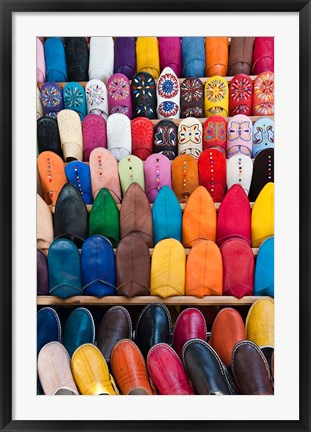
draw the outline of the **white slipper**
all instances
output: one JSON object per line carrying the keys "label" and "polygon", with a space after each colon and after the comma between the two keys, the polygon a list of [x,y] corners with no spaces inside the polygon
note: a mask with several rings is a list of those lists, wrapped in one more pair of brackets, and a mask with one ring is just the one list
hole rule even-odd
{"label": "white slipper", "polygon": [[89,81],[86,85],[85,89],[87,108],[87,113],[98,114],[102,116],[106,121],[108,116],[108,104],[107,89],[105,83],[104,83],[98,79],[94,79]]}
{"label": "white slipper", "polygon": [[126,115],[119,113],[114,113],[108,117],[107,124],[107,137],[108,149],[112,152],[115,157],[118,162],[124,157],[130,155],[132,150],[131,127],[131,123],[129,119]]}
{"label": "white slipper", "polygon": [[162,72],[157,83],[157,112],[158,118],[167,118],[178,119],[180,116],[180,86],[179,81],[175,73],[170,67],[166,67]]}
{"label": "white slipper", "polygon": [[247,195],[248,195],[252,178],[253,168],[253,163],[250,157],[245,155],[238,154],[228,159],[227,164],[226,178],[227,184],[228,191],[232,185],[237,184],[241,185]]}
{"label": "white slipper", "polygon": [[178,154],[188,154],[192,156],[197,160],[202,151],[202,125],[200,121],[196,118],[192,117],[188,117],[181,121],[178,127]]}
{"label": "white slipper", "polygon": [[109,78],[113,73],[114,65],[114,43],[112,37],[91,37],[90,44],[89,71],[89,80],[98,79],[106,83]]}

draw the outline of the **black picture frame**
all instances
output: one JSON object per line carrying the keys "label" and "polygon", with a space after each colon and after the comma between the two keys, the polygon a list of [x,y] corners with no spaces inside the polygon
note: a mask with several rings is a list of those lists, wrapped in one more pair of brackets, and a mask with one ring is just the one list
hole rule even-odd
{"label": "black picture frame", "polygon": [[[311,115],[310,106],[310,79],[311,75],[310,36],[311,8],[310,1],[294,0],[266,0],[262,1],[244,0],[236,1],[224,0],[210,1],[195,0],[190,2],[185,0],[151,0],[147,1],[137,0],[132,2],[123,0],[105,1],[100,0],[86,1],[77,0],[71,1],[54,0],[50,1],[16,1],[0,0],[1,10],[1,97],[2,112],[0,126],[1,134],[0,159],[1,168],[0,175],[1,196],[0,201],[1,226],[0,271],[1,284],[0,297],[0,332],[1,336],[0,351],[0,418],[1,431],[60,431],[64,430],[87,431],[141,431],[145,430],[166,432],[166,430],[191,431],[201,430],[216,431],[311,431],[310,412],[311,405],[310,394],[311,385],[310,374],[311,365],[310,344],[311,337],[310,330],[310,226],[310,136]],[[101,11],[168,12],[172,11],[187,12],[199,11],[242,12],[299,12],[300,121],[299,125],[300,135],[299,158],[300,207],[299,246],[300,256],[299,275],[300,292],[299,296],[300,352],[300,377],[299,381],[300,391],[300,419],[296,421],[112,421],[12,421],[12,414],[12,277],[12,108],[12,16],[14,12],[87,12]]]}

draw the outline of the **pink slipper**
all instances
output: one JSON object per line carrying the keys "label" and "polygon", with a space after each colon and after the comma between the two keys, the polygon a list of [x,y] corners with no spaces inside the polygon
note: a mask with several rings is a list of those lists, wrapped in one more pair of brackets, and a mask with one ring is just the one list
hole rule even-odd
{"label": "pink slipper", "polygon": [[93,149],[100,147],[107,148],[106,122],[104,118],[98,115],[94,114],[88,114],[85,118],[83,122],[83,150],[84,148],[83,156],[83,160],[87,163],[89,160],[89,156]]}

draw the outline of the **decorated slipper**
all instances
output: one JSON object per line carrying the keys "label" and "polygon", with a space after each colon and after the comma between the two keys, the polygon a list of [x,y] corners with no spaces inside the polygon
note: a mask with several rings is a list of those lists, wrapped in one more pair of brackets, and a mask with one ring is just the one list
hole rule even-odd
{"label": "decorated slipper", "polygon": [[37,355],[43,347],[47,344],[53,341],[61,342],[61,324],[58,315],[54,309],[50,307],[44,307],[37,312]]}
{"label": "decorated slipper", "polygon": [[83,157],[83,143],[81,123],[79,116],[76,112],[69,109],[64,110],[60,111],[57,117],[58,124],[61,143],[62,149],[64,156],[65,161],[69,162],[73,160],[78,160],[82,161]]}
{"label": "decorated slipper", "polygon": [[55,205],[60,191],[64,185],[67,181],[64,168],[64,163],[62,159],[55,153],[50,151],[45,151],[39,154],[37,161],[38,169],[43,195],[45,202],[50,205]]}
{"label": "decorated slipper", "polygon": [[78,190],[85,204],[92,204],[93,201],[92,196],[91,182],[90,175],[90,169],[88,165],[82,162],[78,161],[74,161],[65,166],[65,170],[68,181]]}
{"label": "decorated slipper", "polygon": [[85,118],[83,122],[82,128],[83,134],[83,159],[85,162],[89,162],[90,153],[96,148],[100,147],[105,148],[107,147],[107,143],[106,122],[104,118],[98,115],[94,114],[88,114]]}
{"label": "decorated slipper", "polygon": [[217,75],[220,76],[227,76],[229,46],[228,43],[228,37],[205,37],[205,52],[206,56],[205,71],[205,76],[210,77]]}
{"label": "decorated slipper", "polygon": [[150,203],[153,203],[158,193],[162,186],[166,185],[170,187],[172,186],[171,179],[171,163],[169,159],[165,156],[161,154],[153,154],[147,158],[144,164],[145,186],[145,191],[147,196]]}
{"label": "decorated slipper", "polygon": [[130,155],[121,159],[118,165],[119,176],[122,190],[122,195],[124,196],[129,186],[134,182],[138,183],[143,190],[145,189],[144,178],[144,169],[142,160],[135,156]]}
{"label": "decorated slipper", "polygon": [[115,258],[113,248],[111,242],[106,238],[100,235],[92,235],[84,241],[81,252],[81,266],[83,290],[83,295],[95,296],[99,298],[110,295],[116,295],[116,277]]}
{"label": "decorated slipper", "polygon": [[204,117],[204,96],[203,98],[204,91],[204,87],[202,81],[197,78],[191,77],[183,80],[180,87],[180,98],[181,118],[191,117],[200,118]]}
{"label": "decorated slipper", "polygon": [[206,81],[204,89],[205,101],[204,100],[205,117],[210,117],[213,115],[220,115],[224,117],[228,117],[229,107],[229,89],[227,81],[223,77],[219,76],[213,76]]}
{"label": "decorated slipper", "polygon": [[38,119],[43,116],[43,109],[41,99],[40,91],[37,86],[36,91],[37,99],[36,103],[37,119]]}
{"label": "decorated slipper", "polygon": [[108,117],[108,103],[107,88],[105,84],[101,81],[97,79],[93,79],[88,82],[85,87],[85,91],[87,108],[87,114],[96,114],[102,116],[106,121]]}
{"label": "decorated slipper", "polygon": [[44,46],[44,50],[46,67],[46,74],[48,82],[67,82],[68,80],[66,60],[64,44],[59,38],[55,37],[50,37],[45,40]]}
{"label": "decorated slipper", "polygon": [[60,238],[54,241],[49,248],[48,259],[49,283],[49,294],[55,296],[65,299],[77,295],[82,295],[82,287],[80,263],[80,256],[79,251],[76,245],[67,239]]}
{"label": "decorated slipper", "polygon": [[270,237],[263,242],[260,247],[256,261],[255,273],[254,288],[254,296],[265,296],[274,297],[274,237]]}
{"label": "decorated slipper", "polygon": [[44,83],[46,80],[46,68],[45,64],[44,47],[42,41],[38,38],[37,39],[36,63],[36,67],[37,71],[36,70],[37,82],[40,83]]}
{"label": "decorated slipper", "polygon": [[131,233],[122,238],[122,239],[118,245],[116,253],[117,285],[117,295],[124,296],[131,298],[137,296],[142,296],[149,295],[150,273],[150,255],[148,246],[141,236],[135,233]]}
{"label": "decorated slipper", "polygon": [[215,115],[210,117],[205,121],[203,129],[203,150],[216,149],[222,152],[226,157],[227,141],[227,125],[226,121],[223,117],[219,115]]}
{"label": "decorated slipper", "polygon": [[274,148],[274,121],[269,118],[261,118],[255,122],[253,126],[253,142],[252,157],[255,158],[258,153],[263,150],[269,148]]}
{"label": "decorated slipper", "polygon": [[117,73],[118,74],[114,74],[108,79],[107,84],[108,100],[109,114],[120,113],[126,115],[130,120],[132,117],[132,106],[130,86],[130,81],[125,75]]}
{"label": "decorated slipper", "polygon": [[152,208],[153,230],[153,235],[155,244],[164,239],[169,238],[173,238],[181,242],[182,213],[180,205],[173,191],[167,186],[163,186],[159,192],[155,200]]}
{"label": "decorated slipper", "polygon": [[67,66],[68,77],[68,81],[78,81],[76,82],[88,81],[89,53],[87,43],[85,37],[67,37],[65,41],[65,47]]}
{"label": "decorated slipper", "polygon": [[53,223],[52,214],[48,206],[44,200],[37,194],[36,208],[37,220],[36,230],[37,240],[37,248],[40,249],[47,250],[52,242],[53,242],[54,236]]}
{"label": "decorated slipper", "polygon": [[112,37],[91,37],[90,44],[89,71],[89,80],[97,79],[103,81],[105,84],[113,73],[114,61],[114,43]]}
{"label": "decorated slipper", "polygon": [[169,67],[166,67],[162,72],[157,83],[157,112],[158,118],[167,118],[178,119],[180,115],[180,85],[177,77],[173,70]]}
{"label": "decorated slipper", "polygon": [[194,190],[199,186],[198,169],[197,162],[195,158],[188,154],[184,154],[179,156],[175,158],[171,165],[172,173],[172,188],[179,202],[186,202]]}
{"label": "decorated slipper", "polygon": [[91,152],[89,160],[90,166],[91,177],[92,191],[93,199],[95,199],[99,191],[103,188],[107,188],[112,195],[116,203],[120,203],[121,199],[121,194],[119,177],[118,172],[118,165],[116,159],[112,153],[108,150],[103,148],[96,148]]}
{"label": "decorated slipper", "polygon": [[223,294],[223,269],[221,253],[217,245],[213,241],[207,240],[203,240],[193,246],[188,255],[186,267],[186,278],[185,295],[199,297],[203,298],[205,296],[219,296]]}
{"label": "decorated slipper", "polygon": [[182,37],[182,65],[183,63],[182,72],[182,77],[193,77],[198,78],[204,76],[205,62],[205,52],[204,37]]}
{"label": "decorated slipper", "polygon": [[248,339],[258,345],[258,347],[274,347],[274,300],[270,298],[265,297],[254,302],[250,309],[246,318],[245,326],[247,339]]}
{"label": "decorated slipper", "polygon": [[253,99],[253,83],[251,78],[247,75],[242,74],[238,74],[231,79],[229,86],[229,115],[234,116],[238,114],[243,114],[249,117],[252,113]]}
{"label": "decorated slipper", "polygon": [[240,184],[243,188],[246,194],[249,194],[250,187],[252,179],[253,169],[253,163],[251,158],[245,155],[238,154],[228,159],[227,164],[227,189],[229,189],[235,184]]}
{"label": "decorated slipper", "polygon": [[132,150],[131,127],[130,120],[126,115],[119,113],[114,113],[109,116],[107,122],[107,138],[108,148],[115,157],[118,162],[124,157],[130,155]]}
{"label": "decorated slipper", "polygon": [[182,120],[181,121],[178,127],[178,154],[181,155],[188,154],[192,156],[196,159],[198,159],[202,151],[202,126],[201,122],[197,119],[192,117],[187,118]]}
{"label": "decorated slipper", "polygon": [[55,119],[47,117],[42,117],[37,120],[37,137],[39,154],[45,151],[51,151],[55,153],[62,158],[63,156],[60,140],[58,126],[57,122]]}
{"label": "decorated slipper", "polygon": [[244,115],[240,114],[231,118],[228,123],[227,136],[227,155],[228,159],[235,155],[239,154],[244,155],[251,157],[252,153],[252,123],[250,118]]}
{"label": "decorated slipper", "polygon": [[220,249],[222,257],[223,267],[223,295],[233,296],[239,298],[239,299],[245,296],[253,296],[254,278],[254,255],[249,243],[242,239],[232,238],[223,243]]}
{"label": "decorated slipper", "polygon": [[159,78],[160,70],[160,63],[159,52],[158,41],[157,37],[138,37],[136,41],[136,52],[137,72],[146,72],[152,75],[153,78],[155,79]]}
{"label": "decorated slipper", "polygon": [[44,115],[54,118],[56,118],[59,111],[63,110],[64,106],[63,97],[63,90],[56,83],[52,82],[48,82],[43,84],[40,90],[41,99],[43,111]]}
{"label": "decorated slipper", "polygon": [[250,75],[251,71],[253,52],[254,37],[231,37],[230,51],[229,53],[228,76],[234,76],[238,74],[243,74]]}
{"label": "decorated slipper", "polygon": [[252,71],[253,75],[258,75],[264,72],[269,71],[274,72],[274,37],[256,37],[254,42],[253,55],[253,62]]}
{"label": "decorated slipper", "polygon": [[70,82],[65,85],[63,90],[64,104],[65,109],[76,111],[79,115],[81,122],[86,115],[86,102],[84,89],[79,83],[75,82]]}
{"label": "decorated slipper", "polygon": [[148,247],[153,248],[152,215],[150,205],[146,195],[138,183],[133,182],[128,188],[124,196],[120,212],[120,228],[121,238],[123,238],[129,234],[134,233],[140,236],[147,243]]}
{"label": "decorated slipper", "polygon": [[71,358],[74,352],[77,348],[85,343],[90,343],[94,344],[95,340],[95,328],[94,321],[92,315],[89,310],[83,307],[78,308],[73,310],[67,319],[64,329],[63,335],[62,342],[68,353]]}
{"label": "decorated slipper", "polygon": [[265,185],[269,182],[274,182],[274,148],[268,148],[258,153],[254,160],[253,167],[253,172],[252,179],[250,187],[249,198],[251,202],[255,202],[259,194]]}
{"label": "decorated slipper", "polygon": [[153,123],[147,118],[142,117],[138,117],[131,121],[132,148],[132,154],[137,157],[141,159],[142,161],[146,160],[148,156],[152,155],[153,137]]}
{"label": "decorated slipper", "polygon": [[136,42],[134,37],[115,37],[114,40],[114,73],[118,73],[123,74],[131,81],[136,72]]}
{"label": "decorated slipper", "polygon": [[183,296],[185,293],[185,278],[186,256],[185,251],[181,243],[174,239],[165,239],[156,244],[154,249],[151,261],[151,272],[150,295],[155,296],[157,295],[165,299],[172,296]]}
{"label": "decorated slipper", "polygon": [[47,258],[43,251],[37,248],[37,295],[47,295],[49,294],[48,283],[48,275]]}
{"label": "decorated slipper", "polygon": [[222,152],[218,150],[214,149],[209,149],[202,152],[198,160],[199,184],[203,186],[207,189],[211,196],[214,202],[221,202],[225,196],[226,190],[226,159]]}
{"label": "decorated slipper", "polygon": [[274,235],[274,183],[268,182],[263,188],[256,199],[252,210],[251,225],[252,243],[252,247],[255,248],[260,247],[261,244],[265,239]]}
{"label": "decorated slipper", "polygon": [[255,116],[259,116],[274,115],[274,76],[273,72],[267,71],[269,72],[263,72],[257,76],[254,82],[253,99],[253,110],[252,114]]}
{"label": "decorated slipper", "polygon": [[151,75],[145,72],[141,72],[136,74],[133,79],[131,83],[131,90],[133,109],[133,117],[146,117],[150,119],[157,119],[156,108],[157,106],[156,89],[155,81]]}
{"label": "decorated slipper", "polygon": [[181,37],[158,37],[159,46],[160,64],[160,69],[162,70],[167,67],[170,67],[174,72],[178,78],[181,76],[182,57],[181,46]]}
{"label": "decorated slipper", "polygon": [[210,240],[215,242],[216,236],[216,209],[213,201],[208,191],[202,186],[198,186],[191,195],[187,202],[183,213],[182,228],[182,237],[184,248],[192,247],[203,240]]}
{"label": "decorated slipper", "polygon": [[177,125],[173,121],[169,120],[160,120],[155,126],[154,130],[153,153],[159,153],[167,157],[168,159],[173,160],[177,156],[178,150]]}

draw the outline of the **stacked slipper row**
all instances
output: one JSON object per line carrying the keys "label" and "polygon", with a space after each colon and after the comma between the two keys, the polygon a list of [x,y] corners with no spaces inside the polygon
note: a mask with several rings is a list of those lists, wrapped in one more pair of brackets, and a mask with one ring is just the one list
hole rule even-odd
{"label": "stacked slipper row", "polygon": [[179,314],[173,327],[170,312],[164,304],[149,304],[139,313],[134,332],[131,316],[128,310],[121,306],[115,306],[104,312],[97,330],[91,312],[85,308],[78,308],[72,311],[66,321],[62,332],[60,318],[54,309],[47,307],[39,310],[37,314],[37,349],[38,359],[37,366],[39,381],[38,393],[48,395],[235,395],[274,395],[274,303],[272,299],[264,298],[255,302],[248,312],[245,323],[240,313],[232,308],[225,308],[219,311],[208,335],[205,317],[199,309],[187,308]]}

